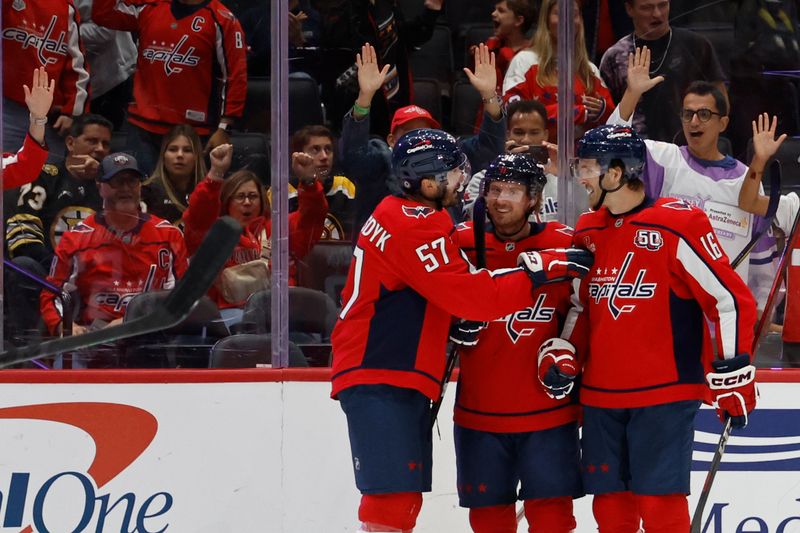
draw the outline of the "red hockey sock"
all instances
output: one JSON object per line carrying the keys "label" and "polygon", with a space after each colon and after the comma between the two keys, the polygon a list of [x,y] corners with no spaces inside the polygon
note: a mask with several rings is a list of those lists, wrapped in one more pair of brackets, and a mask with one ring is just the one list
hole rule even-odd
{"label": "red hockey sock", "polygon": [[639,511],[642,517],[645,530],[649,533],[688,533],[690,529],[690,522],[687,497],[683,494],[651,496],[645,495],[636,495]]}
{"label": "red hockey sock", "polygon": [[469,519],[471,527],[474,533],[516,533],[517,529],[515,506],[512,504],[487,507],[471,508],[469,512]]}
{"label": "red hockey sock", "polygon": [[636,499],[630,491],[597,495],[593,499],[593,513],[598,526],[599,533],[635,533],[639,530],[640,518]]}
{"label": "red hockey sock", "polygon": [[409,531],[413,529],[422,504],[422,494],[415,492],[407,492],[403,493],[396,493],[368,495],[362,495],[358,516],[360,521],[368,526],[383,526],[402,531]]}
{"label": "red hockey sock", "polygon": [[571,497],[560,497],[556,498],[530,499],[524,501],[525,515],[529,525],[528,529],[529,533],[568,533],[572,531],[577,527],[575,519],[573,515],[573,503]]}

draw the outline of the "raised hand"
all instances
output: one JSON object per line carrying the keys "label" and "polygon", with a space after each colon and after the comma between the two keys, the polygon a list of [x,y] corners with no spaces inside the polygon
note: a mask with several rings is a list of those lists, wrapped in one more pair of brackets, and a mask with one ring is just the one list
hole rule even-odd
{"label": "raised hand", "polygon": [[233,148],[232,144],[224,143],[216,146],[210,151],[209,156],[211,167],[210,175],[216,179],[223,179],[225,174],[230,167],[232,160]]}
{"label": "raised hand", "polygon": [[634,53],[629,53],[628,58],[628,74],[627,85],[628,89],[638,95],[645,93],[655,86],[664,81],[664,76],[650,77],[650,66],[651,52],[645,45],[641,48],[636,48]]}
{"label": "raised hand", "polygon": [[313,158],[309,155],[303,152],[292,152],[292,171],[300,180],[307,183],[312,182],[316,179],[316,172]]}
{"label": "raised hand", "polygon": [[386,65],[380,70],[378,64],[377,54],[374,48],[371,44],[367,43],[362,46],[361,53],[356,55],[356,64],[358,68],[359,101],[362,95],[368,96],[370,101],[372,96],[383,86],[385,78],[391,65]]}
{"label": "raised hand", "polygon": [[475,50],[474,54],[475,66],[474,72],[467,68],[463,69],[473,87],[478,91],[483,99],[487,99],[495,95],[497,83],[497,73],[495,65],[495,56],[483,42]]}
{"label": "raised hand", "polygon": [[48,74],[44,67],[40,67],[34,70],[31,86],[23,85],[25,102],[32,117],[36,119],[40,119],[46,117],[52,105],[55,85],[55,79],[48,81]]}
{"label": "raised hand", "polygon": [[764,164],[775,154],[788,135],[783,134],[776,139],[775,137],[777,126],[777,116],[773,116],[771,122],[768,113],[762,113],[752,122],[754,155],[753,160],[757,160]]}

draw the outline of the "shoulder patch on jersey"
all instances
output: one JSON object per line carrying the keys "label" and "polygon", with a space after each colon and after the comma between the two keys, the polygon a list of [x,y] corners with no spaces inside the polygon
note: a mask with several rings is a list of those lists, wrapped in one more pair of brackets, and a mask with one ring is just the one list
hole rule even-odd
{"label": "shoulder patch on jersey", "polygon": [[455,226],[455,231],[461,231],[470,230],[471,226],[466,222],[461,222]]}
{"label": "shoulder patch on jersey", "polygon": [[58,169],[55,165],[48,163],[47,163],[43,165],[42,170],[45,173],[51,176],[56,176],[58,173]]}
{"label": "shoulder patch on jersey", "polygon": [[161,220],[161,221],[157,223],[155,227],[160,228],[168,228],[178,230],[178,228],[173,224],[166,220]]}
{"label": "shoulder patch on jersey", "polygon": [[431,207],[423,206],[409,206],[403,205],[402,210],[404,215],[411,218],[426,218],[435,213],[435,209]]}
{"label": "shoulder patch on jersey", "polygon": [[664,203],[660,205],[663,207],[680,211],[691,211],[694,206],[684,200],[676,199]]}
{"label": "shoulder patch on jersey", "polygon": [[96,229],[83,222],[79,222],[73,227],[69,231],[80,233],[92,233]]}
{"label": "shoulder patch on jersey", "polygon": [[556,228],[556,232],[563,234],[570,237],[574,235],[574,231],[572,227],[568,226],[564,226],[557,229]]}
{"label": "shoulder patch on jersey", "polygon": [[356,195],[356,186],[351,180],[344,176],[338,175],[334,175],[330,188],[326,194],[328,196],[332,196],[338,193],[342,193],[349,199],[354,199]]}

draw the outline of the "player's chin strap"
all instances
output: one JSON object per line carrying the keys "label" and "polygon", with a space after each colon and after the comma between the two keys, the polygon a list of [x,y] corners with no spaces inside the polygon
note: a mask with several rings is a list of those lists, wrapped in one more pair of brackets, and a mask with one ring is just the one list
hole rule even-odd
{"label": "player's chin strap", "polygon": [[607,173],[607,171],[599,177],[599,186],[602,192],[598,201],[596,205],[592,206],[592,210],[597,211],[603,204],[605,198],[607,194],[615,192],[619,190],[627,183],[627,179],[625,177],[623,172],[622,177],[618,186],[612,189],[607,189],[603,187],[603,179]]}

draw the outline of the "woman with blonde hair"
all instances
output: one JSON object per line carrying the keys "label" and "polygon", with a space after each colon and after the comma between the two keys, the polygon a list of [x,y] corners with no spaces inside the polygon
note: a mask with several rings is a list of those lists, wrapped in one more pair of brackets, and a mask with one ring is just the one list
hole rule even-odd
{"label": "woman with blonde hair", "polygon": [[163,138],[159,158],[153,173],[142,189],[142,200],[146,204],[148,212],[177,225],[182,219],[184,211],[187,210],[189,197],[196,186],[206,175],[206,167],[202,154],[202,144],[194,128],[187,124],[181,124],[173,127]]}
{"label": "woman with blonde hair", "polygon": [[[556,130],[558,107],[557,97],[558,69],[557,46],[559,13],[558,0],[544,0],[539,15],[538,24],[531,49],[519,52],[512,60],[503,83],[503,96],[505,101],[522,100],[537,100],[544,104],[548,111],[550,138],[553,143],[556,139]],[[575,96],[574,107],[574,121],[581,128],[576,128],[576,139],[583,131],[604,123],[613,110],[614,104],[609,91],[602,81],[598,68],[589,61],[584,38],[583,23],[578,3],[574,2],[575,42],[573,48],[573,70],[574,74],[573,91]]]}

